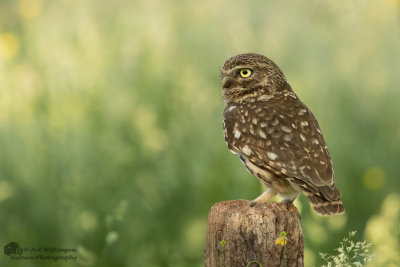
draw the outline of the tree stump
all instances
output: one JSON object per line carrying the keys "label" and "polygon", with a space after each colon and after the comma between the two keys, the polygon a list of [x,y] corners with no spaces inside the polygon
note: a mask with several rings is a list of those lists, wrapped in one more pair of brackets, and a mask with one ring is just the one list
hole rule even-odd
{"label": "tree stump", "polygon": [[[205,252],[205,267],[244,267],[254,260],[261,263],[263,267],[283,266],[287,267],[298,266],[304,266],[304,250],[303,237],[300,216],[295,206],[291,204],[269,202],[264,204],[258,204],[253,207],[249,206],[250,201],[244,200],[234,200],[215,203],[208,214],[207,246]],[[279,238],[281,231],[285,231],[288,239],[285,250],[282,245],[276,244],[276,240]],[[261,266],[255,262],[248,266]]]}

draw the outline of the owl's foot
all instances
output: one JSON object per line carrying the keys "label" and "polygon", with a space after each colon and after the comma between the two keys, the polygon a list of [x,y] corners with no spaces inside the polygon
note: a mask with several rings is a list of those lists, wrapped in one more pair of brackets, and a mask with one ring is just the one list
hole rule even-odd
{"label": "owl's foot", "polygon": [[283,203],[284,203],[288,205],[291,204],[293,204],[294,200],[295,199],[284,199],[280,202]]}
{"label": "owl's foot", "polygon": [[252,201],[251,201],[249,205],[250,207],[254,207],[255,205],[268,202],[271,198],[275,196],[277,193],[271,189],[267,189],[266,191],[262,193],[262,194]]}

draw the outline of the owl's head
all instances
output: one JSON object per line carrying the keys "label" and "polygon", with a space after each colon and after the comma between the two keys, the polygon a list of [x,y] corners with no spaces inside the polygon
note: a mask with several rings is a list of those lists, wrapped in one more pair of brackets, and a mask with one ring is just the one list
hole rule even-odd
{"label": "owl's head", "polygon": [[256,97],[263,95],[273,95],[279,92],[280,88],[284,88],[283,84],[286,84],[286,79],[284,75],[277,65],[271,60],[263,55],[251,53],[237,55],[227,60],[224,64],[221,70],[221,74],[223,90],[223,96],[226,101],[242,101],[246,99],[253,99]]}

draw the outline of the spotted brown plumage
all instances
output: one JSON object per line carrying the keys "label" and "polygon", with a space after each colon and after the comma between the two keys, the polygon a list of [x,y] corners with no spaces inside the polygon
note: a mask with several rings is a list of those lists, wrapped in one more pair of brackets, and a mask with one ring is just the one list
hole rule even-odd
{"label": "spotted brown plumage", "polygon": [[278,193],[287,202],[292,202],[300,193],[304,193],[314,210],[321,215],[341,214],[345,211],[340,198],[340,193],[334,185],[333,166],[328,150],[317,121],[309,109],[295,95],[282,72],[276,64],[264,56],[256,54],[241,54],[227,60],[222,68],[223,97],[226,102],[224,112],[224,133],[226,142],[231,152],[238,154],[244,166],[268,188],[263,194],[253,201],[252,205],[267,201]]}

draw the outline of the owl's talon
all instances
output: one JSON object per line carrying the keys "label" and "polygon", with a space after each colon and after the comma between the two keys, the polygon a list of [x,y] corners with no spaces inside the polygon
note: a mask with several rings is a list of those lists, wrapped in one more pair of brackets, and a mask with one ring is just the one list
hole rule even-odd
{"label": "owl's talon", "polygon": [[249,205],[251,207],[253,207],[257,205],[257,202],[253,201],[251,201]]}
{"label": "owl's talon", "polygon": [[285,203],[287,205],[293,204],[294,200],[286,199],[285,199],[281,201],[281,203]]}

